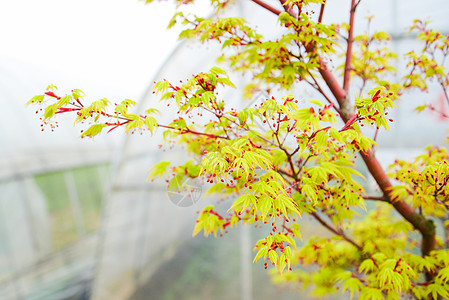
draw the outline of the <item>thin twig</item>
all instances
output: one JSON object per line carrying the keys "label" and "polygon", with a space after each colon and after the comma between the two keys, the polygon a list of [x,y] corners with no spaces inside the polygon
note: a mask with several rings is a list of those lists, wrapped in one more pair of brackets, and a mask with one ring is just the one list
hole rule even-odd
{"label": "thin twig", "polygon": [[282,12],[281,11],[269,5],[262,1],[258,0],[250,0],[257,4],[273,13],[277,15],[278,15]]}
{"label": "thin twig", "polygon": [[318,19],[318,23],[321,23],[322,21],[323,16],[324,12],[324,10],[326,2],[325,2],[321,4],[319,17]]}
{"label": "thin twig", "polygon": [[365,200],[379,201],[384,202],[390,203],[389,202],[389,200],[384,197],[386,196],[372,196],[366,195],[361,197]]}
{"label": "thin twig", "polygon": [[449,98],[448,94],[446,90],[446,88],[443,82],[441,81],[440,80],[440,84],[442,88],[444,96],[445,96],[446,101],[448,104],[449,106]]}
{"label": "thin twig", "polygon": [[[336,106],[334,102],[330,100],[330,99],[326,94],[321,87],[318,82],[310,71],[308,69],[308,72],[315,84],[314,88],[320,93],[321,93],[323,97],[327,100],[329,104],[334,104],[333,107],[339,114],[341,114],[341,110]],[[313,86],[308,80],[307,82]]]}
{"label": "thin twig", "polygon": [[316,212],[312,212],[311,215],[322,225],[330,231],[336,235],[340,236],[345,240],[355,246],[358,250],[362,250],[362,247],[347,236],[346,235],[342,230],[338,230],[334,228],[325,222]]}

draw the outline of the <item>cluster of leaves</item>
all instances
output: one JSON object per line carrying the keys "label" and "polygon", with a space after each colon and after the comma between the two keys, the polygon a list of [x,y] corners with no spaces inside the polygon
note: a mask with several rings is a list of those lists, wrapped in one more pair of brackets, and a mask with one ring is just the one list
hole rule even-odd
{"label": "cluster of leaves", "polygon": [[449,206],[449,156],[448,151],[444,148],[432,147],[428,147],[427,153],[419,156],[413,162],[409,162],[402,160],[396,160],[391,167],[393,170],[390,176],[399,182],[394,188],[392,193],[395,198],[406,199],[412,206],[421,210],[423,214],[438,218],[446,219]]}
{"label": "cluster of leaves", "polygon": [[[152,134],[157,125],[157,120],[149,114],[159,113],[154,109],[150,109],[146,111],[147,115],[140,115],[128,113],[128,109],[136,104],[134,100],[126,99],[117,104],[114,104],[115,108],[111,111],[108,110],[111,105],[110,101],[104,98],[94,101],[89,105],[85,105],[83,100],[84,94],[81,90],[75,89],[69,94],[61,97],[54,93],[58,91],[56,86],[50,85],[45,93],[40,95],[35,96],[27,102],[27,105],[33,104],[38,106],[42,112],[44,106],[45,107],[41,118],[43,125],[52,125],[52,122],[57,114],[72,112],[76,112],[77,116],[74,123],[89,123],[90,125],[86,130],[82,130],[81,137],[93,137],[101,133],[104,128],[109,128],[108,133],[120,126],[125,126],[127,133],[131,131],[148,129]],[[47,103],[54,102],[51,104]]]}
{"label": "cluster of leaves", "polygon": [[443,88],[444,91],[449,84],[449,74],[444,66],[444,62],[449,53],[449,37],[436,30],[428,29],[428,22],[420,20],[415,20],[409,31],[418,31],[418,39],[424,42],[424,46],[419,53],[412,51],[406,53],[406,57],[409,59],[408,66],[411,67],[411,72],[406,77],[408,80],[405,86],[417,87],[424,91],[428,88],[427,79],[435,79]]}
{"label": "cluster of leaves", "polygon": [[[166,176],[170,189],[177,190],[186,178],[204,178],[209,185],[208,194],[235,195],[227,214],[219,213],[214,206],[208,206],[201,211],[194,229],[194,236],[202,231],[206,235],[222,233],[239,224],[258,224],[271,227],[270,234],[255,244],[255,261],[262,259],[276,267],[278,282],[302,283],[305,290],[312,283],[317,294],[327,294],[340,289],[362,299],[398,299],[407,293],[421,299],[449,297],[449,264],[447,248],[436,236],[432,218],[442,218],[447,230],[448,188],[449,172],[447,151],[442,148],[430,148],[413,162],[395,161],[389,179],[375,159],[373,148],[376,142],[364,134],[363,127],[389,130],[388,110],[395,107],[394,101],[408,88],[427,88],[426,81],[433,78],[446,90],[449,84],[443,63],[448,51],[448,37],[427,29],[424,23],[416,21],[413,27],[420,32],[418,36],[426,45],[421,54],[407,53],[410,60],[409,69],[402,84],[385,81],[385,76],[392,71],[391,61],[396,55],[386,48],[376,47],[391,38],[385,33],[366,34],[353,38],[359,50],[347,57],[344,73],[359,77],[363,81],[359,96],[354,97],[355,110],[347,106],[349,96],[337,88],[322,59],[335,53],[339,40],[335,31],[343,26],[327,25],[313,17],[305,8],[310,3],[320,3],[323,10],[325,1],[283,0],[284,13],[262,5],[278,15],[281,36],[274,40],[267,40],[241,18],[205,18],[177,13],[170,23],[170,27],[180,23],[187,27],[179,38],[194,38],[204,42],[215,40],[221,43],[224,54],[221,59],[227,61],[231,69],[252,74],[253,81],[247,92],[273,86],[288,89],[301,82],[307,82],[321,94],[323,99],[303,101],[292,94],[281,98],[269,97],[260,104],[242,109],[231,107],[219,96],[222,88],[236,88],[225,71],[216,67],[176,84],[165,80],[155,83],[153,91],[168,105],[176,108],[176,116],[169,124],[161,124],[152,115],[157,111],[151,108],[142,115],[129,113],[129,108],[136,103],[127,99],[112,106],[106,98],[85,105],[82,91],[76,90],[60,98],[52,85],[44,94],[33,97],[28,103],[44,106],[42,119],[47,125],[59,113],[76,112],[75,122],[90,124],[81,137],[93,137],[106,128],[113,129],[123,126],[126,132],[164,130],[163,136],[167,141],[180,143],[196,159],[179,166],[170,166],[170,162],[160,162],[151,170],[150,179]],[[365,178],[354,168],[357,154],[362,157],[382,190],[382,196],[369,196],[360,182]],[[310,222],[303,215],[309,216],[334,236],[310,238],[299,247],[295,242],[301,238],[300,224]],[[229,1],[214,1],[210,2],[219,12]],[[367,212],[366,199],[378,201],[378,205]],[[419,239],[414,229],[422,235],[421,256],[416,253]],[[322,80],[330,89],[336,101],[321,88]],[[368,82],[377,86],[362,96]],[[343,25],[349,34],[353,29],[348,25]],[[176,1],[179,6],[193,1]],[[306,269],[295,269],[296,264],[304,265]],[[346,38],[349,49],[353,42]],[[399,219],[395,210],[405,218]]]}

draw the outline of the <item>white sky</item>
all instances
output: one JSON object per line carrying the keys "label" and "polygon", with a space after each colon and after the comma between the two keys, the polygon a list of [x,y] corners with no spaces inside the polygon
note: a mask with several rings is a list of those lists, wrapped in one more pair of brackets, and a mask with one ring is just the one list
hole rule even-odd
{"label": "white sky", "polygon": [[[168,1],[157,2],[146,6],[143,1],[127,0],[0,0],[0,55],[17,59],[54,72],[56,78],[60,72],[76,78],[80,78],[79,85],[71,88],[84,89],[82,85],[88,82],[103,84],[130,93],[130,97],[138,97],[150,81],[151,77],[175,43],[177,35],[173,30],[167,31],[166,26],[174,12],[174,6]],[[49,77],[53,80],[47,84],[61,84],[60,79]]]}

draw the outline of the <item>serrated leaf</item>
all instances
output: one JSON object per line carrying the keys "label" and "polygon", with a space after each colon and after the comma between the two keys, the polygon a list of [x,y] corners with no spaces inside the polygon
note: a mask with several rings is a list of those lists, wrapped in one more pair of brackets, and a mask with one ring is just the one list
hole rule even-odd
{"label": "serrated leaf", "polygon": [[51,118],[55,115],[57,110],[57,106],[56,104],[52,104],[52,105],[47,106],[44,111],[43,118],[44,121]]}
{"label": "serrated leaf", "polygon": [[268,246],[263,246],[265,247],[261,247],[255,257],[253,261],[253,263],[255,262],[261,258],[266,256],[269,250]]}
{"label": "serrated leaf", "polygon": [[102,129],[108,125],[105,124],[95,124],[91,126],[85,131],[83,133],[81,136],[82,137],[93,137],[101,133]]}
{"label": "serrated leaf", "polygon": [[272,263],[276,266],[277,266],[279,257],[275,250],[270,250],[268,253],[269,258]]}
{"label": "serrated leaf", "polygon": [[151,116],[146,116],[144,122],[148,129],[150,130],[151,134],[153,134],[153,130],[158,126],[157,122],[155,118]]}
{"label": "serrated leaf", "polygon": [[38,103],[42,103],[44,99],[45,95],[37,95],[33,97],[26,103],[26,105],[33,104],[37,102]]}
{"label": "serrated leaf", "polygon": [[153,166],[150,170],[151,172],[147,178],[147,180],[153,181],[155,178],[159,176],[159,177],[163,176],[164,172],[165,174],[167,170],[167,168],[171,163],[167,161],[161,161]]}

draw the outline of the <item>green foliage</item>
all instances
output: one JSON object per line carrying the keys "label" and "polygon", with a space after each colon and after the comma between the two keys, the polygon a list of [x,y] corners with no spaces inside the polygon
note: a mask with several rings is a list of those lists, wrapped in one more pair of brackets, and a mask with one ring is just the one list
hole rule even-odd
{"label": "green foliage", "polygon": [[[422,52],[407,52],[408,69],[398,82],[389,79],[396,70],[390,65],[398,56],[386,47],[391,37],[384,32],[365,33],[347,41],[354,28],[347,24],[326,24],[308,12],[307,4],[320,3],[324,9],[325,0],[283,1],[284,12],[277,13],[279,34],[276,39],[267,39],[241,17],[221,17],[221,12],[230,1],[211,0],[216,13],[211,19],[183,14],[181,7],[194,1],[176,1],[180,9],[170,21],[169,26],[185,26],[179,38],[220,43],[223,51],[219,59],[232,70],[251,75],[252,81],[243,91],[248,97],[261,90],[269,91],[274,87],[287,91],[307,83],[321,95],[319,99],[300,99],[298,95],[271,96],[254,107],[236,109],[220,96],[223,89],[236,88],[225,70],[218,67],[196,74],[176,85],[164,79],[154,84],[153,91],[163,102],[176,108],[176,116],[167,124],[162,124],[156,115],[158,111],[149,107],[142,116],[131,111],[136,102],[127,99],[113,105],[105,98],[86,105],[83,91],[75,90],[65,96],[56,96],[57,88],[50,85],[44,94],[33,97],[28,103],[42,107],[42,121],[50,126],[56,115],[67,112],[76,112],[75,121],[87,127],[81,137],[94,137],[106,129],[111,130],[122,127],[126,133],[147,130],[152,134],[161,127],[166,142],[181,144],[194,159],[173,167],[169,162],[159,162],[150,171],[149,180],[166,177],[170,190],[178,191],[185,180],[201,177],[209,184],[207,194],[227,195],[233,200],[226,215],[220,213],[212,206],[205,207],[199,216],[192,234],[221,235],[242,223],[271,226],[271,233],[256,243],[254,261],[262,260],[274,266],[273,280],[278,283],[295,283],[319,296],[340,291],[358,299],[399,299],[408,295],[420,299],[449,298],[449,255],[444,234],[448,232],[449,156],[445,148],[431,146],[413,161],[396,160],[387,176],[377,160],[373,149],[375,140],[367,136],[365,128],[389,130],[392,119],[387,116],[390,110],[396,108],[395,102],[406,97],[405,91],[417,88],[427,90],[430,79],[437,82],[447,99],[449,75],[443,63],[449,52],[449,37],[427,27],[423,21],[415,21],[411,29],[418,32],[418,39],[425,43]],[[325,62],[327,57],[338,56],[347,57],[342,73],[357,89],[358,96],[351,98],[332,76]],[[382,192],[380,196],[368,195],[361,184],[365,179],[355,166],[356,155],[361,156]],[[320,232],[302,242],[301,224],[319,225],[333,234],[329,238]],[[434,108],[424,103],[417,107],[417,111]],[[434,222],[439,220],[443,225],[437,233]],[[366,200],[378,201],[378,205],[368,207]],[[323,83],[328,86],[331,94],[322,88]],[[346,49],[342,56],[336,49]],[[352,55],[344,55],[353,48]]]}
{"label": "green foliage", "polygon": [[414,162],[407,162],[403,160],[397,160],[391,167],[393,171],[389,175],[400,183],[394,187],[392,194],[395,198],[406,199],[412,206],[421,210],[427,215],[435,217],[445,217],[448,206],[447,200],[449,196],[449,187],[448,183],[449,179],[449,155],[447,149],[435,147],[428,147],[426,153],[417,157]]}

